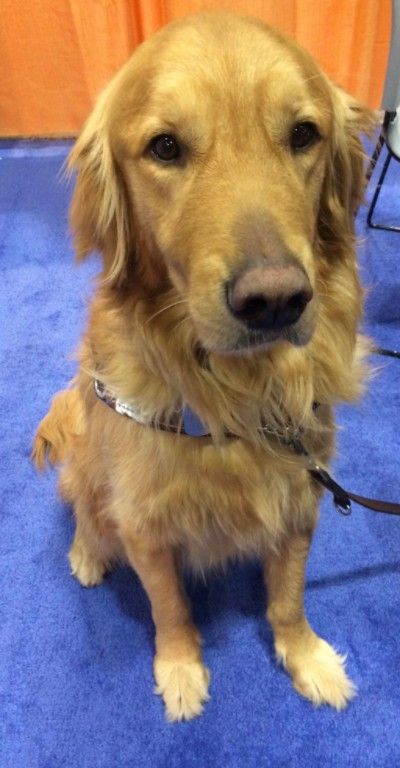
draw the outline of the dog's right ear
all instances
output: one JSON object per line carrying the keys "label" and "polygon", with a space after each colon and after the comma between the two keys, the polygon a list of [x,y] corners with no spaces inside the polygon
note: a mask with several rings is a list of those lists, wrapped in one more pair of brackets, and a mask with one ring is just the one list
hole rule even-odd
{"label": "dog's right ear", "polygon": [[128,195],[122,173],[118,168],[110,147],[107,126],[107,109],[109,102],[109,87],[101,95],[92,113],[87,121],[70,154],[67,167],[70,173],[77,171],[77,177],[70,210],[70,222],[74,236],[77,259],[82,261],[91,251],[98,250],[103,258],[104,265],[103,280],[118,286],[123,282],[127,272],[128,260],[132,257],[133,243],[130,220]]}

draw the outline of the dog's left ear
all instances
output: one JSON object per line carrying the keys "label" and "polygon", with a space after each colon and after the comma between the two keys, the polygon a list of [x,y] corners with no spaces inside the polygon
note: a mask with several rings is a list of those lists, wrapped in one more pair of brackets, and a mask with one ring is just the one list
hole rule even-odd
{"label": "dog's left ear", "polygon": [[82,260],[93,250],[99,251],[103,259],[103,277],[105,281],[115,285],[123,283],[134,249],[128,195],[123,178],[112,152],[108,135],[107,114],[109,103],[110,90],[113,86],[113,81],[101,95],[74,146],[68,160],[68,170],[78,172],[70,210],[70,222],[74,234],[76,254],[78,261]]}
{"label": "dog's left ear", "polygon": [[332,86],[333,132],[321,198],[319,221],[319,236],[326,248],[334,250],[338,245],[347,245],[349,237],[354,236],[354,216],[363,198],[366,182],[365,156],[361,138],[362,133],[370,135],[377,123],[375,113],[363,106],[355,99],[336,86]]}

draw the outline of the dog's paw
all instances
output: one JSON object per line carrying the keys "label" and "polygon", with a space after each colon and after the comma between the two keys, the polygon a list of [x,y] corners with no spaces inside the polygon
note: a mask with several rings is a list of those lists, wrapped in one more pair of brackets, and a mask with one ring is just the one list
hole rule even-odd
{"label": "dog's paw", "polygon": [[92,587],[100,584],[103,580],[106,570],[105,564],[100,558],[96,558],[93,554],[88,552],[87,549],[81,539],[75,538],[68,556],[71,568],[71,573],[80,583],[83,587]]}
{"label": "dog's paw", "polygon": [[303,647],[297,650],[289,650],[277,642],[276,647],[277,655],[292,676],[294,687],[301,695],[308,699],[316,706],[328,703],[338,711],[344,709],[352,698],[356,695],[356,688],[345,672],[345,663],[346,657],[338,654],[327,642],[314,635],[309,647]]}
{"label": "dog's paw", "polygon": [[201,714],[203,710],[203,705],[209,698],[208,692],[209,672],[203,664],[197,661],[187,662],[180,662],[166,661],[156,657],[154,664],[154,674],[157,685],[155,692],[163,698],[166,708],[166,716],[169,721],[189,720]]}

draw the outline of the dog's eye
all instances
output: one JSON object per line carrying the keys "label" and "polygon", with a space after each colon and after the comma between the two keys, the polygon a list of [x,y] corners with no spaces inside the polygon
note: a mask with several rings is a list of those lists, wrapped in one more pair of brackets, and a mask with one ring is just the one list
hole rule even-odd
{"label": "dog's eye", "polygon": [[306,121],[298,123],[293,127],[290,138],[290,143],[291,149],[295,152],[305,150],[312,146],[320,137],[317,127],[314,123]]}
{"label": "dog's eye", "polygon": [[154,159],[159,160],[165,163],[171,163],[180,158],[181,154],[181,148],[177,140],[172,136],[167,134],[163,134],[153,138],[149,145],[150,153]]}

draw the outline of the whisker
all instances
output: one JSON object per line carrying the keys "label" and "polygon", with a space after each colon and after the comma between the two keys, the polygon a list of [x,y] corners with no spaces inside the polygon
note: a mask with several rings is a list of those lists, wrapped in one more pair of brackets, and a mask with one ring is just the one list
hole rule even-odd
{"label": "whisker", "polygon": [[144,325],[146,325],[154,319],[154,318],[158,316],[164,312],[177,306],[184,303],[188,303],[188,299],[181,299],[166,306],[161,308],[161,309],[156,312],[145,321]]}

